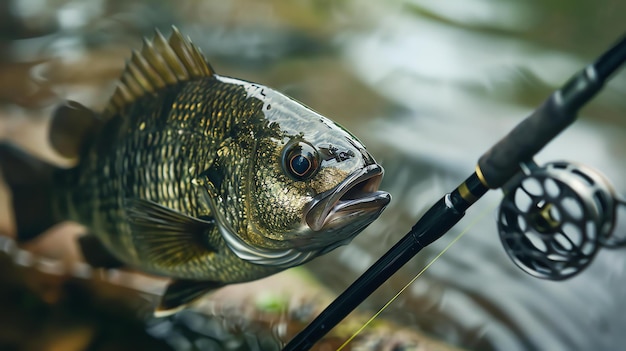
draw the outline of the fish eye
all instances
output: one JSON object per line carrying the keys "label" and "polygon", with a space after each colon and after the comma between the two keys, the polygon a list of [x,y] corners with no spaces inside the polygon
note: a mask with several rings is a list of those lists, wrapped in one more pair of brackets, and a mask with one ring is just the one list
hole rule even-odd
{"label": "fish eye", "polygon": [[283,150],[282,158],[283,160],[283,169],[293,180],[302,181],[309,179],[319,171],[319,155],[316,149],[311,145],[302,141],[295,141],[287,144]]}

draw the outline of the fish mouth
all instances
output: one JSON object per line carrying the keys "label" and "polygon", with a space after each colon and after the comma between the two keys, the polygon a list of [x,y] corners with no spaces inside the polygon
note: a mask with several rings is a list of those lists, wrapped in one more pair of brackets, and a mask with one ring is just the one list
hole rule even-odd
{"label": "fish mouth", "polygon": [[305,220],[310,229],[316,232],[325,231],[341,231],[351,237],[357,234],[378,217],[391,200],[390,193],[378,190],[384,173],[382,167],[377,164],[371,164],[353,173],[349,176],[332,191],[322,193],[314,198],[313,204],[305,216]]}

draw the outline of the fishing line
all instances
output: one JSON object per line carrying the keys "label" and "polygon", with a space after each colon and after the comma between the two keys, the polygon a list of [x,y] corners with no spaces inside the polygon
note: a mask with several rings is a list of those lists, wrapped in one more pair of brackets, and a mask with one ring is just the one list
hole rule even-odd
{"label": "fishing line", "polygon": [[498,207],[499,203],[488,207],[477,216],[440,252],[420,271],[406,284],[382,307],[335,351],[341,351],[370,324],[387,308],[412,284],[433,264],[457,242],[474,226],[488,214]]}

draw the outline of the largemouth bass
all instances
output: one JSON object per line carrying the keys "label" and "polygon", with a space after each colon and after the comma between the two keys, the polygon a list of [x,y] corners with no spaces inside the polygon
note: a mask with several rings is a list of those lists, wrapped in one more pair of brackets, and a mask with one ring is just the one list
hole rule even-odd
{"label": "largemouth bass", "polygon": [[[166,311],[183,306],[209,291],[227,284],[254,280],[303,263],[347,243],[378,217],[390,200],[390,194],[377,190],[384,172],[358,139],[340,126],[291,98],[263,85],[217,75],[198,48],[175,29],[168,40],[157,31],[153,41],[145,40],[142,50],[133,52],[110,103],[102,113],[96,113],[74,101],[62,105],[54,113],[50,131],[50,143],[61,154],[78,160],[77,166],[67,170],[56,170],[49,190],[37,193],[50,195],[40,202],[50,221],[71,220],[84,224],[91,232],[80,241],[86,260],[94,265],[113,266],[114,262],[143,271],[172,278],[157,310]],[[19,213],[24,201],[18,199],[29,187],[12,186],[19,230],[25,232],[34,222]]]}

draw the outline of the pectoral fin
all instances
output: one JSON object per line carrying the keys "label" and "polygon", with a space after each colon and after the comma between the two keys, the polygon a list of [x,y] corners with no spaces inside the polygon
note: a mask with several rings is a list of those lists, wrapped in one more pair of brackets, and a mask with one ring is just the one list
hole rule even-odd
{"label": "pectoral fin", "polygon": [[126,199],[125,204],[127,217],[132,230],[138,252],[141,257],[163,265],[176,265],[194,260],[204,256],[213,255],[217,250],[214,245],[210,243],[210,232],[214,226],[214,221],[206,219],[202,220],[191,217],[150,201],[139,199]]}
{"label": "pectoral fin", "polygon": [[174,313],[180,310],[190,303],[212,290],[222,287],[224,284],[218,282],[208,281],[176,280],[175,279],[167,288],[157,308],[154,313],[156,317],[163,317]]}

